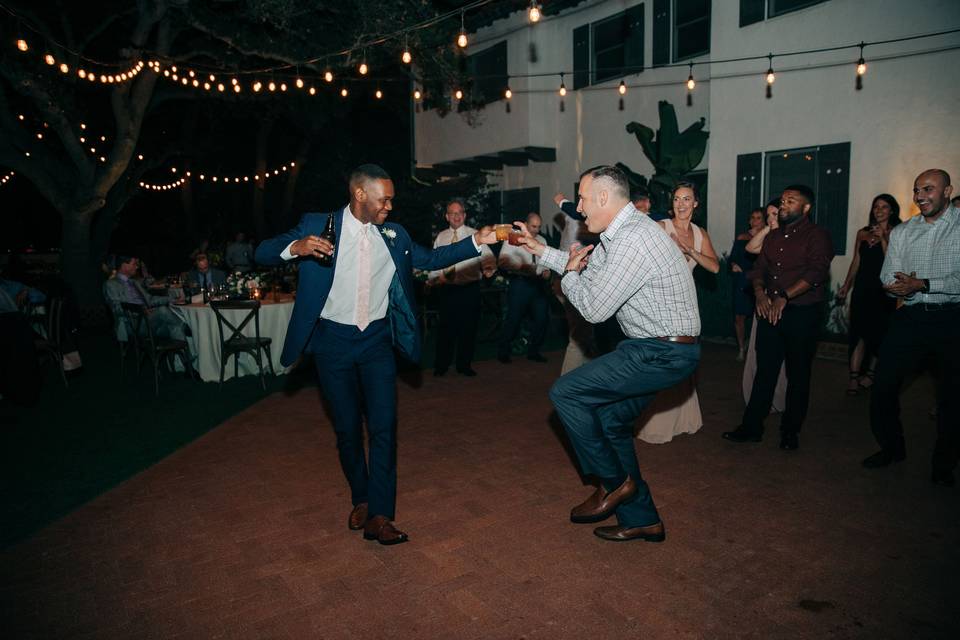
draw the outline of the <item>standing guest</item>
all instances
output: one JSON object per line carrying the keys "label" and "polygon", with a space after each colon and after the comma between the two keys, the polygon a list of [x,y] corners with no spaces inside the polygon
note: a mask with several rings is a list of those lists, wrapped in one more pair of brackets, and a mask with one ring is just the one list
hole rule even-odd
{"label": "standing guest", "polygon": [[861,388],[867,389],[873,384],[875,358],[895,307],[894,299],[888,296],[881,283],[880,274],[888,246],[890,231],[900,223],[898,202],[893,196],[883,193],[874,198],[869,215],[869,224],[857,232],[854,248],[854,254],[846,278],[837,295],[842,302],[851,291],[848,358],[849,362],[849,379],[846,394],[856,396]]}
{"label": "standing guest", "polygon": [[638,213],[630,201],[626,175],[617,167],[600,167],[589,172],[580,182],[578,210],[584,214],[589,231],[600,234],[600,242],[590,258],[588,270],[583,262],[594,245],[573,249],[568,253],[547,247],[528,233],[524,240],[527,250],[540,257],[543,264],[562,275],[563,293],[589,322],[602,322],[614,314],[628,337],[611,353],[603,355],[560,377],[549,393],[575,450],[583,472],[598,478],[600,486],[588,499],[571,510],[571,521],[578,523],[598,522],[616,513],[618,525],[597,527],[593,533],[604,540],[618,541],[639,540],[658,542],[665,540],[665,530],[646,482],[641,476],[633,440],[634,421],[657,392],[689,377],[700,360],[699,338],[700,324],[693,278],[676,243],[660,230],[654,221]]}
{"label": "standing guest", "polygon": [[722,433],[724,438],[735,443],[760,442],[763,432],[763,420],[770,412],[779,369],[785,363],[787,377],[786,406],[781,418],[780,449],[795,450],[799,447],[799,434],[808,409],[812,362],[816,351],[820,305],[828,295],[825,289],[834,252],[828,232],[808,219],[815,202],[814,192],[804,184],[784,188],[779,211],[779,228],[770,233],[750,275],[756,300],[758,320],[756,331],[757,370],[750,398],[740,425],[735,430]]}
{"label": "standing guest", "polygon": [[[749,404],[755,376],[757,363],[756,354],[756,342],[758,319],[756,312],[752,285],[747,277],[747,282],[753,307],[753,317],[747,351],[745,358],[742,379],[742,392],[745,405]],[[763,243],[769,233],[779,227],[778,218],[779,214],[780,198],[776,197],[765,206],[766,225],[748,241],[745,247],[745,251],[748,255],[755,256],[759,254],[762,249]],[[771,406],[771,412],[784,413],[787,383],[785,363],[780,369]]]}
{"label": "standing guest", "polygon": [[750,212],[748,230],[737,236],[731,249],[729,260],[730,268],[732,275],[731,282],[735,332],[738,345],[737,361],[742,362],[746,356],[745,322],[747,317],[753,315],[754,307],[754,301],[748,291],[746,273],[751,270],[756,257],[745,250],[746,244],[765,226],[765,217],[763,208],[757,208]]}
{"label": "standing guest", "polygon": [[[549,301],[548,297],[550,270],[539,263],[536,256],[518,246],[503,244],[498,259],[498,267],[506,273],[508,279],[507,312],[498,342],[498,360],[503,363],[511,363],[511,344],[516,337],[525,318],[529,316],[529,341],[527,347],[527,360],[543,363],[548,360],[539,352],[545,338],[549,320]],[[546,240],[539,233],[541,226],[541,216],[532,212],[526,216],[526,228],[538,242],[546,244]]]}
{"label": "standing guest", "polygon": [[944,170],[933,169],[922,172],[914,181],[913,200],[921,213],[890,232],[889,245],[880,275],[884,288],[903,305],[892,316],[888,332],[881,345],[875,381],[870,400],[870,421],[872,430],[881,450],[862,461],[866,468],[879,468],[905,459],[906,455],[900,412],[899,395],[903,379],[928,357],[934,360],[940,377],[937,387],[937,438],[932,457],[931,482],[946,486],[954,486],[953,472],[960,453],[960,400],[956,391],[960,388],[960,271],[960,209],[950,204],[952,189],[950,177]]}
{"label": "standing guest", "polygon": [[[439,300],[439,324],[434,371],[434,376],[442,376],[447,372],[456,352],[456,370],[463,375],[472,377],[478,374],[471,368],[480,316],[480,284],[482,277],[490,277],[496,269],[496,260],[488,247],[482,245],[480,254],[444,269],[430,272],[427,284],[434,289]],[[447,203],[445,217],[450,227],[439,232],[434,242],[434,248],[450,245],[476,233],[475,229],[465,225],[466,213],[463,199],[456,198]]]}
{"label": "standing guest", "polygon": [[[420,347],[412,269],[437,270],[480,255],[480,246],[497,241],[492,227],[485,227],[472,236],[431,251],[413,243],[404,227],[386,221],[392,207],[395,186],[387,173],[378,165],[364,164],[353,171],[349,179],[349,205],[331,213],[306,213],[296,227],[259,245],[255,255],[259,264],[277,266],[296,259],[299,264],[299,288],[280,360],[284,366],[290,366],[305,352],[313,357],[323,394],[331,408],[340,463],[351,489],[353,507],[347,520],[350,530],[363,530],[363,537],[387,546],[405,542],[409,537],[394,525],[396,494],[396,367],[393,346],[414,362],[419,361]],[[336,233],[335,244],[321,237],[331,216]],[[369,457],[365,456],[362,424],[365,420],[369,437]],[[322,263],[333,256],[330,266]]]}
{"label": "standing guest", "polygon": [[[671,441],[675,435],[696,432],[702,427],[703,421],[694,376],[692,375],[679,383],[660,392],[644,412],[639,422],[638,438],[650,443],[659,444]],[[713,273],[719,272],[719,262],[707,232],[696,225],[691,221],[699,202],[695,184],[682,182],[675,187],[672,195],[674,218],[661,221],[660,225],[676,244],[685,257],[691,273],[698,265]]]}
{"label": "standing guest", "polygon": [[216,268],[210,266],[209,258],[206,253],[201,252],[196,254],[195,259],[195,267],[187,275],[188,282],[195,283],[200,287],[208,290],[226,283],[226,274],[222,271]]}
{"label": "standing guest", "polygon": [[235,237],[234,241],[227,245],[224,258],[227,265],[231,272],[235,272],[246,273],[252,270],[254,253],[252,245],[246,239],[244,232],[238,232]]}
{"label": "standing guest", "polygon": [[103,283],[103,293],[113,313],[115,324],[115,332],[117,339],[124,342],[128,339],[127,328],[121,303],[129,303],[146,307],[145,315],[155,335],[159,337],[175,340],[185,340],[185,324],[169,307],[170,298],[166,296],[156,296],[148,293],[142,284],[135,278],[139,265],[138,257],[118,255],[116,259],[117,269],[116,276]]}

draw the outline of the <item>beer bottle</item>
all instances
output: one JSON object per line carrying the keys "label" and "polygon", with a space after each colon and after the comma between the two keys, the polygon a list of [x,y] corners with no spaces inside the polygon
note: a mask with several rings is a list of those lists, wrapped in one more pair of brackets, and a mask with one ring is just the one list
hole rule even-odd
{"label": "beer bottle", "polygon": [[[324,230],[321,234],[320,237],[327,240],[335,247],[336,243],[336,234],[334,224],[334,215],[330,213]],[[333,266],[335,254],[328,255],[322,254],[318,259],[319,265],[328,267]]]}

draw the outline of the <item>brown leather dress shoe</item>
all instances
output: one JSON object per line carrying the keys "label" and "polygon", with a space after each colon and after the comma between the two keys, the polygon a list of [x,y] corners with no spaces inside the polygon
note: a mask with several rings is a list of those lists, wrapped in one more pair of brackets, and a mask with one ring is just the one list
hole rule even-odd
{"label": "brown leather dress shoe", "polygon": [[575,523],[592,523],[601,521],[609,517],[619,505],[636,495],[637,489],[635,482],[628,476],[622,485],[609,493],[601,486],[584,502],[571,509],[570,520]]}
{"label": "brown leather dress shoe", "polygon": [[596,536],[609,541],[621,541],[642,540],[652,542],[663,542],[665,539],[665,530],[662,521],[655,524],[641,527],[633,527],[629,528],[620,526],[614,526],[598,527],[593,531]]}
{"label": "brown leather dress shoe", "polygon": [[355,506],[350,513],[348,520],[348,528],[351,530],[359,530],[364,528],[368,518],[368,503],[360,503]]}
{"label": "brown leather dress shoe", "polygon": [[365,540],[376,540],[383,545],[393,545],[402,543],[408,541],[407,534],[398,530],[389,519],[382,515],[378,515],[369,519],[365,524],[363,536]]}

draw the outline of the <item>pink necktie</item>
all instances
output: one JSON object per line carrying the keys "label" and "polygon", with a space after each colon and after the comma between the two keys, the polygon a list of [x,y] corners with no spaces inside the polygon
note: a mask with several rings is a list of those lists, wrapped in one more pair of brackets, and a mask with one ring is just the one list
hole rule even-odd
{"label": "pink necktie", "polygon": [[371,277],[371,270],[370,241],[367,228],[365,225],[361,231],[359,245],[359,253],[357,287],[357,297],[355,310],[357,327],[363,332],[369,324],[369,312]]}

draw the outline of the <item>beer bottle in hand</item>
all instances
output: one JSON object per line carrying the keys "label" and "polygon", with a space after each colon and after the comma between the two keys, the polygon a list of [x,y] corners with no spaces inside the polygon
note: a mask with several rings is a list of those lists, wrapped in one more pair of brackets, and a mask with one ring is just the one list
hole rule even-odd
{"label": "beer bottle in hand", "polygon": [[[320,237],[326,240],[336,247],[336,234],[334,224],[334,215],[330,213],[324,230],[321,234]],[[319,265],[328,267],[332,266],[334,262],[335,253],[330,255],[322,254],[318,259]]]}

